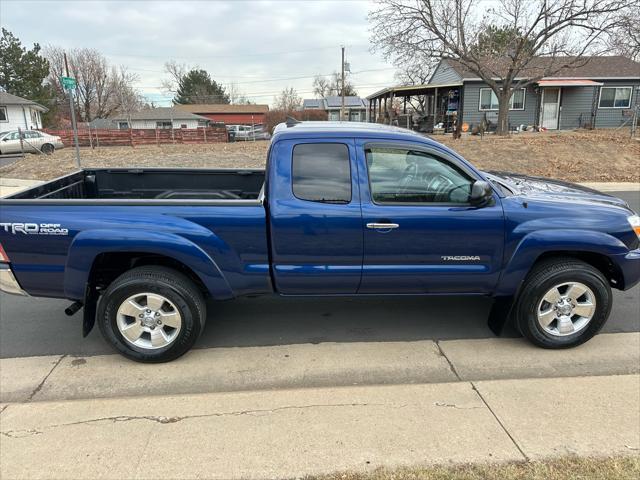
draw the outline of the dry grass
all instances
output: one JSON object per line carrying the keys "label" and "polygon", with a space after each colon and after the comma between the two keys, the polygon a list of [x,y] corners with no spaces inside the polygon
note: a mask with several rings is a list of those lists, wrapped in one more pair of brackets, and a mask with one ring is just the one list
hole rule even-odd
{"label": "dry grass", "polygon": [[[509,171],[549,177],[571,181],[640,181],[640,141],[630,139],[627,133],[602,130],[515,135],[508,137],[487,136],[483,139],[473,136],[466,136],[459,140],[454,140],[449,136],[440,136],[435,139],[456,150],[481,169]],[[134,167],[235,168],[264,168],[268,141],[197,145],[173,145],[129,147],[104,147],[94,150],[83,148],[81,154],[83,167]],[[18,178],[47,180],[75,170],[74,148],[67,148],[49,156],[29,155],[13,164],[0,169],[0,176]]]}
{"label": "dry grass", "polygon": [[569,457],[547,461],[526,462],[502,464],[484,464],[449,466],[435,466],[419,468],[385,469],[378,469],[371,472],[363,473],[344,472],[328,475],[304,477],[308,480],[638,480],[640,476],[640,457],[591,458]]}

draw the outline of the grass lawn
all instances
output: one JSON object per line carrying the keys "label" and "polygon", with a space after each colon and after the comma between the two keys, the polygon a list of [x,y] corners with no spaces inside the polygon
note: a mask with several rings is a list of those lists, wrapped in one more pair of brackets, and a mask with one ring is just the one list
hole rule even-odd
{"label": "grass lawn", "polygon": [[305,477],[306,480],[636,480],[640,479],[640,456],[596,458],[568,457],[546,461],[525,462],[502,464],[497,464],[417,467],[391,470],[380,469],[365,473],[342,472],[324,476],[317,476]]}

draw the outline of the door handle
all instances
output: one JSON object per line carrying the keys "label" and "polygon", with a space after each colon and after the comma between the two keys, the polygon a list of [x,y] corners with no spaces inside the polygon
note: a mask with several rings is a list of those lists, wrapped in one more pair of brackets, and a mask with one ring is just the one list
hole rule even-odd
{"label": "door handle", "polygon": [[399,228],[399,224],[395,223],[367,223],[366,226],[370,229],[385,230],[389,230]]}

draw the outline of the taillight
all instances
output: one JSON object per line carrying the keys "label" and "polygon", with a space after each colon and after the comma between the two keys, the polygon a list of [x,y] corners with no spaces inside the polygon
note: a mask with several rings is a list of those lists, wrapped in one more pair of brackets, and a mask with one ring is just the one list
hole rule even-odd
{"label": "taillight", "polygon": [[0,245],[0,262],[10,263],[8,262],[10,262],[9,258],[1,244]]}

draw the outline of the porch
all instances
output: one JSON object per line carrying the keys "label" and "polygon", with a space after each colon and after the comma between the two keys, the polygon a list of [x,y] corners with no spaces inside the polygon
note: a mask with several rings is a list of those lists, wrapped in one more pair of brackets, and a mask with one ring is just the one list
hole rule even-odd
{"label": "porch", "polygon": [[463,87],[462,83],[452,83],[450,84],[431,84],[385,88],[368,97],[368,117],[370,122],[398,126],[426,133],[447,133],[458,131],[462,124]]}

